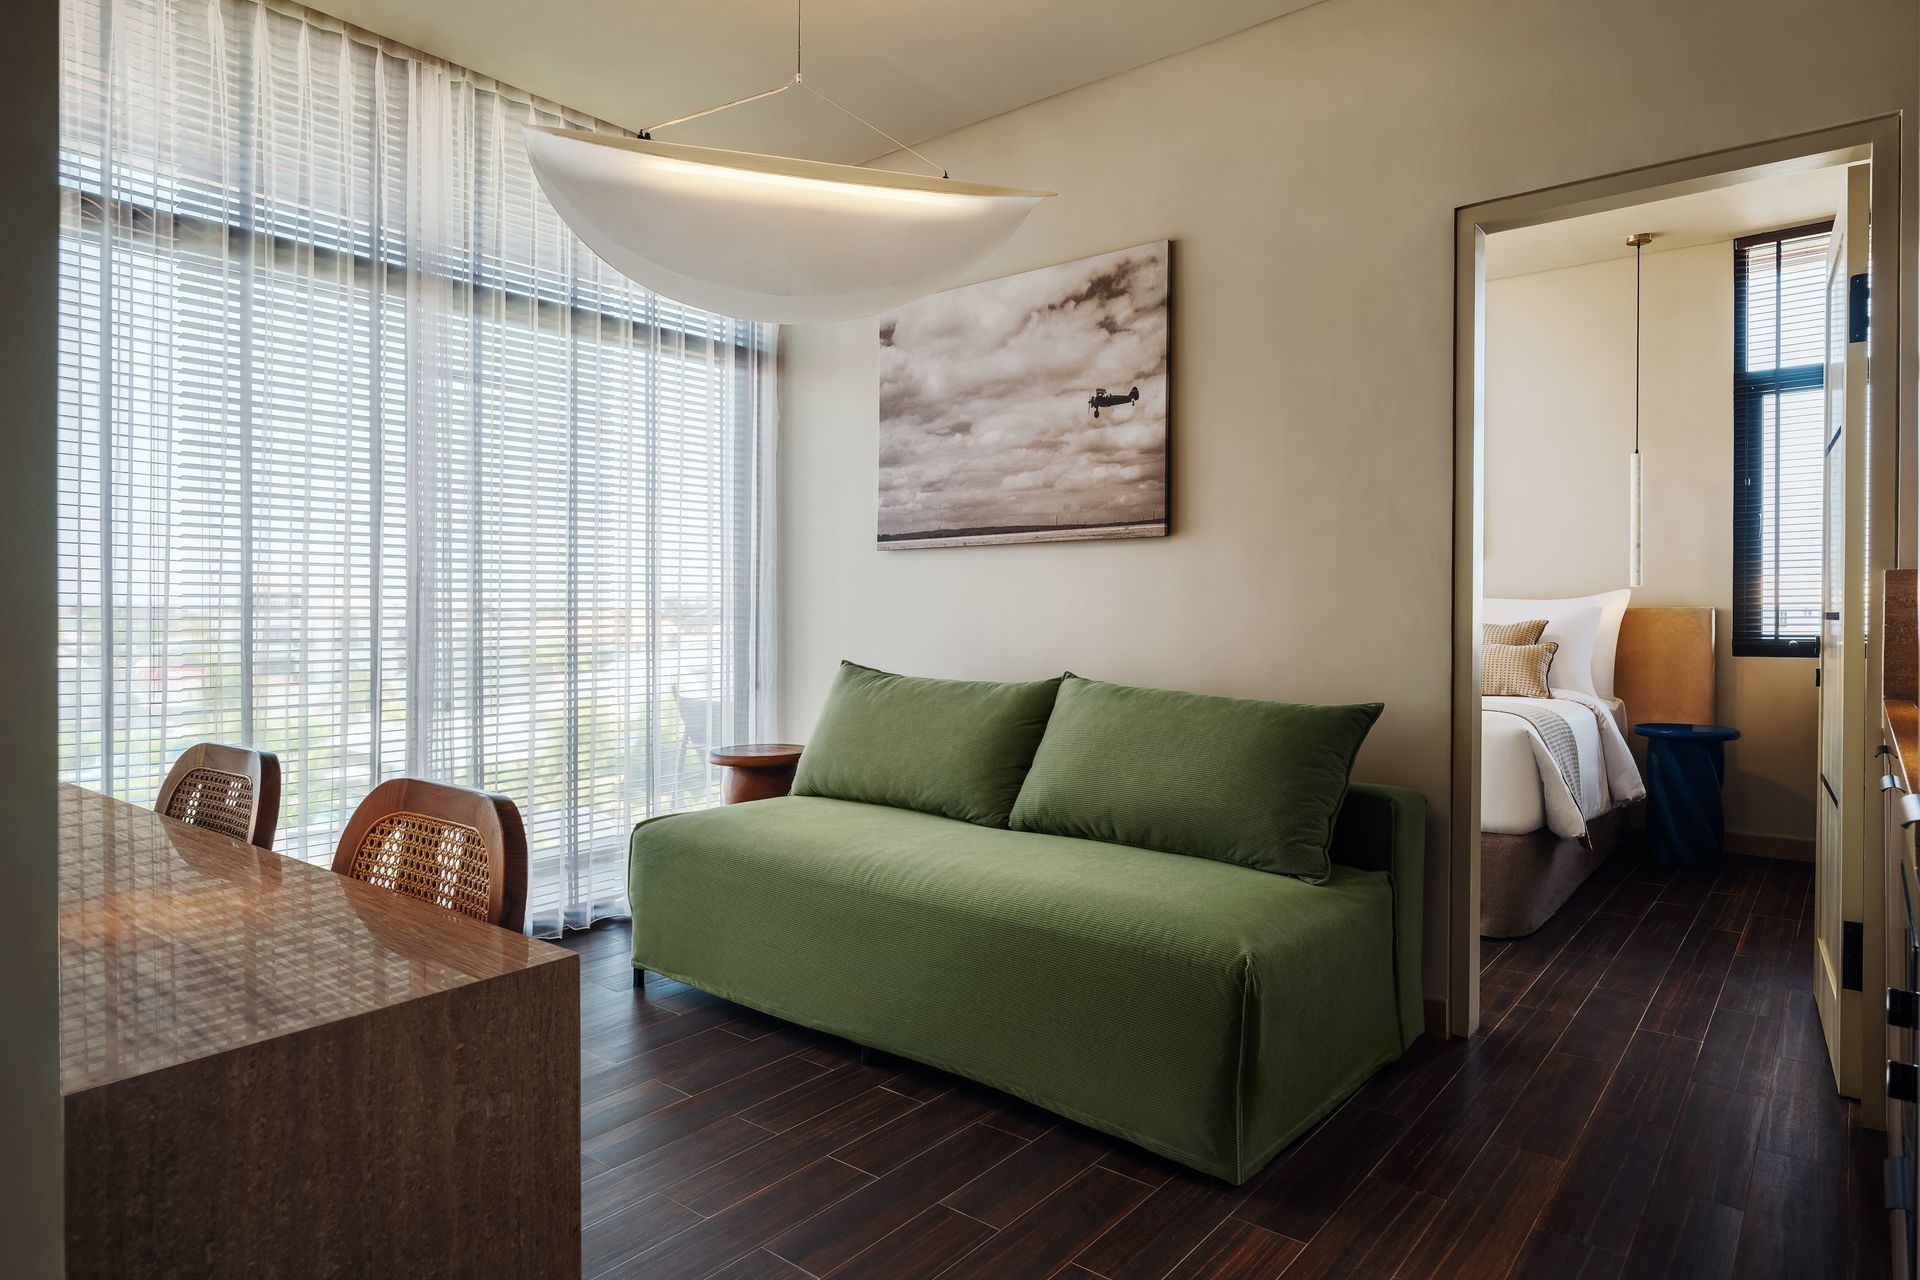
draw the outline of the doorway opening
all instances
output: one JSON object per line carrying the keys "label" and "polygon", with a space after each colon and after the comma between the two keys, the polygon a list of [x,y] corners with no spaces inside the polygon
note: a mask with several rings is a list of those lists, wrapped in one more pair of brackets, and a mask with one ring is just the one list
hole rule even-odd
{"label": "doorway opening", "polygon": [[[1804,917],[1761,926],[1798,972],[1813,971],[1837,1085],[1879,1123],[1864,1083],[1882,1030],[1860,993],[1881,989],[1880,805],[1870,767],[1879,732],[1879,584],[1912,513],[1896,469],[1905,422],[1895,393],[1898,340],[1895,306],[1867,320],[1865,290],[1897,288],[1898,132],[1891,120],[1854,126],[1461,209],[1457,235],[1455,737],[1447,1024],[1454,1035],[1489,1029],[1559,970],[1620,954],[1638,967],[1614,984],[1638,999],[1690,945],[1723,848],[1741,874],[1766,875],[1767,859],[1806,860]],[[1595,912],[1631,878],[1624,905]]]}

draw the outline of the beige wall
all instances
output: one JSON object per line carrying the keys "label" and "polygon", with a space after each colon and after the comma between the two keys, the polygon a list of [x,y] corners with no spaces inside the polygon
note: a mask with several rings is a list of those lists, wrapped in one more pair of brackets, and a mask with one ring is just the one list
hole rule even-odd
{"label": "beige wall", "polygon": [[0,383],[8,387],[0,428],[8,459],[0,471],[0,577],[0,670],[0,832],[0,901],[6,904],[6,923],[0,934],[0,1092],[0,1271],[19,1277],[58,1276],[62,1257],[62,1111],[58,1085],[57,880],[55,789],[55,422],[58,0],[26,0],[8,9],[6,40],[0,44],[0,81],[8,85],[9,127],[0,134],[0,238],[11,250],[0,258],[0,298],[6,299],[4,332],[0,332]]}
{"label": "beige wall", "polygon": [[[1813,660],[1731,655],[1732,553],[1732,244],[1725,242],[1644,257],[1642,448],[1646,477],[1645,586],[1634,594],[1636,604],[1712,604],[1718,612],[1717,716],[1743,732],[1729,750],[1725,799],[1729,831],[1812,841],[1815,811],[1817,699]],[[1627,456],[1632,444],[1634,269],[1630,258],[1489,281],[1486,288],[1485,589],[1488,596],[1581,595],[1626,585]],[[1747,845],[1773,854],[1793,848],[1770,841]]]}
{"label": "beige wall", "polygon": [[1358,776],[1416,786],[1430,802],[1428,986],[1444,986],[1450,743],[1454,211],[1465,204],[1915,107],[1915,7],[1907,0],[1585,5],[1518,0],[1332,0],[1251,31],[985,122],[921,147],[963,177],[1060,191],[974,277],[993,276],[1164,237],[1173,238],[1174,537],[1151,541],[882,552],[875,549],[876,337],[872,322],[794,329],[785,336],[781,393],[781,733],[803,741],[841,656],[926,675],[1018,678],[1072,669],[1111,679],[1234,694],[1329,700],[1379,697],[1388,705],[1358,764]]}

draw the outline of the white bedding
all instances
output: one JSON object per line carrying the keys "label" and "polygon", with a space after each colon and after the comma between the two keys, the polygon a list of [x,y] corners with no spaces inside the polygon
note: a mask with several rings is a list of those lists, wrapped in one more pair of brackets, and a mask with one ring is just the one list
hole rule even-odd
{"label": "white bedding", "polygon": [[[1583,838],[1588,821],[1646,794],[1625,738],[1624,705],[1617,699],[1601,699],[1557,689],[1553,699],[1483,698],[1482,723],[1481,828],[1484,832],[1519,835],[1546,828],[1565,838]],[[1576,775],[1569,786],[1548,786],[1546,779],[1559,771],[1531,723],[1501,709],[1510,703],[1557,713],[1571,732],[1577,764]]]}

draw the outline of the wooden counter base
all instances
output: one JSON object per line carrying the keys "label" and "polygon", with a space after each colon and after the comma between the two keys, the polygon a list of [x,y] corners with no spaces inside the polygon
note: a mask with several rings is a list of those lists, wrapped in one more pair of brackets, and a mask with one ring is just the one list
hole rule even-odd
{"label": "wooden counter base", "polygon": [[578,1276],[580,1267],[578,959],[570,952],[74,787],[62,787],[62,1030],[67,1274],[72,1277],[227,1276]]}
{"label": "wooden counter base", "polygon": [[67,1266],[69,1277],[344,1275],[578,1276],[578,1154],[554,1139],[579,1127],[576,965],[551,964],[76,1093],[65,1097]]}

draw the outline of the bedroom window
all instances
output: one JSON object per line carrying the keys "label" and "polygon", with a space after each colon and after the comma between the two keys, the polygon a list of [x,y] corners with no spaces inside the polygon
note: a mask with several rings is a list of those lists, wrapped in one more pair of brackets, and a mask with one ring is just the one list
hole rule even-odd
{"label": "bedroom window", "polygon": [[1742,238],[1735,242],[1734,407],[1734,562],[1732,651],[1737,656],[1816,656],[1820,626],[1824,433],[1823,403],[1826,258],[1831,225],[1830,221]]}
{"label": "bedroom window", "polygon": [[175,753],[203,738],[278,752],[285,782],[277,852],[325,862],[356,803],[384,778],[414,776],[499,791],[518,803],[530,843],[528,927],[543,935],[626,910],[625,847],[636,819],[718,801],[704,746],[755,737],[767,701],[766,544],[772,329],[677,306],[628,282],[588,253],[539,194],[521,141],[524,122],[592,122],[277,0],[64,0],[60,148],[60,772],[63,779],[147,805]]}

